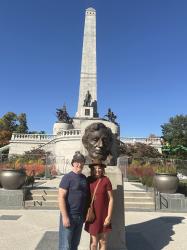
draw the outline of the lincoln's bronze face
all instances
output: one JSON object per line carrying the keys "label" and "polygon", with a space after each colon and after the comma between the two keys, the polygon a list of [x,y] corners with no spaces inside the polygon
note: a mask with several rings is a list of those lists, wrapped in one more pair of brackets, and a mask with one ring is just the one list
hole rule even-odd
{"label": "lincoln's bronze face", "polygon": [[82,141],[84,145],[87,150],[89,155],[92,160],[92,161],[97,162],[106,160],[107,157],[110,153],[113,139],[111,129],[106,127],[103,123],[94,123],[90,125],[85,129],[85,133],[82,139]]}

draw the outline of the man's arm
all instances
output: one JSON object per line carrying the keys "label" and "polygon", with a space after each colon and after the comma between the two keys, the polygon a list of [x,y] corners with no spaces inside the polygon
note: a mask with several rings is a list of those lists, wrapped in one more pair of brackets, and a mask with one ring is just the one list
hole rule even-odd
{"label": "man's arm", "polygon": [[70,227],[70,222],[69,217],[67,211],[66,202],[67,190],[62,188],[59,188],[59,193],[58,198],[60,211],[62,215],[62,222],[64,227]]}

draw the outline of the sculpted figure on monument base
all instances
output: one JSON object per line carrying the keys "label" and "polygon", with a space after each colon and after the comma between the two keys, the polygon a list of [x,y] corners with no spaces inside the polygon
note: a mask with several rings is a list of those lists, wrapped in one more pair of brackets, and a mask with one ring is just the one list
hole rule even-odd
{"label": "sculpted figure on monument base", "polygon": [[109,107],[107,115],[104,116],[108,118],[108,121],[115,123],[117,122],[115,121],[117,117],[111,110]]}
{"label": "sculpted figure on monument base", "polygon": [[92,99],[91,95],[89,91],[87,91],[84,101],[84,106],[86,107],[90,107],[91,105],[91,99]]}
{"label": "sculpted figure on monument base", "polygon": [[66,110],[66,106],[64,104],[63,107],[60,109],[55,109],[57,110],[56,115],[58,119],[59,122],[63,122],[65,123],[72,124],[72,118],[70,118]]}

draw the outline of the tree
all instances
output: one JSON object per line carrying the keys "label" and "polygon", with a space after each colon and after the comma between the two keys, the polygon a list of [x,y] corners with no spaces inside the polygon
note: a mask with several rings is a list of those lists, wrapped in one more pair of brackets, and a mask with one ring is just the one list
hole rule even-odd
{"label": "tree", "polygon": [[0,147],[4,146],[8,144],[11,138],[13,131],[14,133],[37,134],[45,134],[45,131],[29,131],[28,129],[27,122],[27,118],[25,113],[22,113],[18,115],[12,112],[8,112],[1,118],[0,119]]}
{"label": "tree", "polygon": [[183,116],[184,115],[176,115],[175,117],[171,117],[169,120],[169,122],[162,125],[161,125],[163,137],[164,140],[174,147],[180,145],[187,146],[187,115]]}
{"label": "tree", "polygon": [[38,162],[36,161],[41,160],[41,162],[46,163],[46,159],[51,155],[51,152],[47,151],[42,150],[44,149],[37,148],[35,149],[33,149],[29,151],[24,151],[26,152],[22,155],[11,155],[9,159],[12,162],[17,162],[15,161],[20,160],[18,161],[22,163],[31,162],[29,161]]}
{"label": "tree", "polygon": [[186,153],[187,143],[187,115],[176,115],[175,117],[171,117],[169,120],[169,122],[162,125],[161,125],[163,137],[165,144],[164,148],[162,149],[169,152],[167,153],[173,156],[184,157],[182,158],[187,157],[187,151]]}
{"label": "tree", "polygon": [[21,114],[17,116],[17,120],[19,121],[19,124],[16,130],[17,133],[28,133],[28,129],[26,115],[25,113],[21,113]]}
{"label": "tree", "polygon": [[17,116],[16,114],[12,112],[9,112],[5,114],[0,120],[0,130],[10,131],[11,132],[16,131],[18,125],[17,122]]}
{"label": "tree", "polygon": [[158,138],[159,136],[154,135],[156,134],[151,133],[148,137],[149,139],[154,138]]}
{"label": "tree", "polygon": [[0,147],[4,146],[8,144],[13,132],[18,133],[27,133],[28,131],[26,115],[25,113],[20,113],[22,114],[18,115],[12,112],[8,112],[1,118],[0,119]]}
{"label": "tree", "polygon": [[158,151],[158,150],[153,147],[146,144],[137,142],[138,143],[132,144],[124,144],[120,147],[120,151],[122,155],[126,155],[133,158],[154,158],[161,157],[161,155]]}
{"label": "tree", "polygon": [[10,139],[11,139],[12,132],[4,130],[0,130],[0,147],[2,147],[8,144]]}

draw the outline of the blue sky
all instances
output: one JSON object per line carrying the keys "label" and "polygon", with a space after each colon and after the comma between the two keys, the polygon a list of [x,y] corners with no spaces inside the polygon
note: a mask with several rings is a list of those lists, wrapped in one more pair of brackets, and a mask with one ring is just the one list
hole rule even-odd
{"label": "blue sky", "polygon": [[29,130],[44,130],[48,133],[52,133],[53,124],[56,120],[55,111],[65,103],[70,116],[74,116],[77,110],[84,20],[85,9],[91,6],[97,9],[97,56],[98,78],[98,103],[100,118],[106,114],[109,106],[117,114],[121,129],[121,136],[147,136],[152,133],[157,135],[161,135],[160,125],[168,121],[170,117],[179,114],[186,114],[187,102],[187,0],[182,0],[60,0],[0,0],[0,117],[9,111],[17,113],[25,112],[27,115]]}

